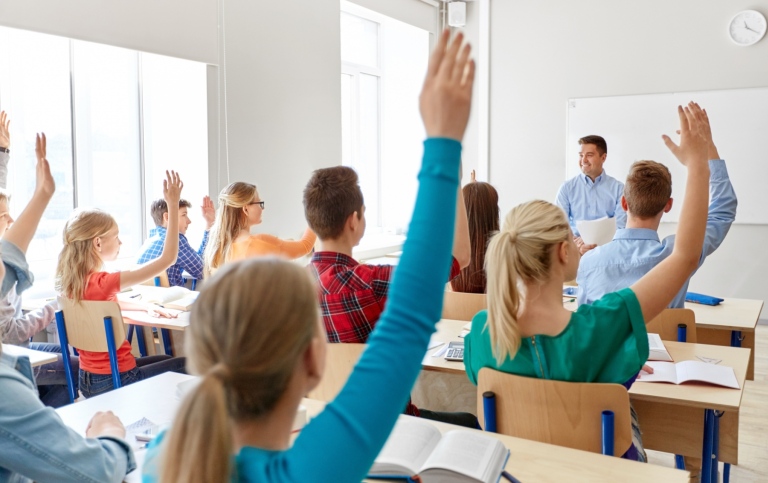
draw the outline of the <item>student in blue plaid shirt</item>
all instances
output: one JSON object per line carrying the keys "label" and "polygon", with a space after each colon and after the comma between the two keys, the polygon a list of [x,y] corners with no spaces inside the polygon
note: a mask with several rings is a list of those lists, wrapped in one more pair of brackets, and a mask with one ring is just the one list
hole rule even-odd
{"label": "student in blue plaid shirt", "polygon": [[[215,221],[215,208],[209,196],[203,198],[202,213],[206,223],[206,229],[199,249],[195,251],[190,245],[185,235],[191,221],[188,215],[188,210],[193,205],[188,201],[183,199],[179,200],[179,253],[176,263],[168,268],[167,273],[170,286],[182,286],[186,283],[182,275],[183,271],[190,273],[191,277],[200,280],[203,276],[203,263],[202,256],[208,240],[209,231]],[[160,199],[153,202],[151,206],[151,214],[156,226],[150,233],[150,237],[143,246],[137,264],[143,264],[159,257],[162,251],[166,235],[168,219],[168,208],[165,200]]]}

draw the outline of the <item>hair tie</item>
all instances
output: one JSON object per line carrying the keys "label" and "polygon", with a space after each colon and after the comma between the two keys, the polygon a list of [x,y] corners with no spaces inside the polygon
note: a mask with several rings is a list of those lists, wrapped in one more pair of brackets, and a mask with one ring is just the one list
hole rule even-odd
{"label": "hair tie", "polygon": [[518,237],[518,233],[516,231],[512,230],[505,231],[508,236],[511,243],[516,243]]}
{"label": "hair tie", "polygon": [[226,364],[222,362],[219,362],[209,369],[205,375],[206,377],[210,376],[219,379],[223,383],[228,383],[232,378],[232,372]]}

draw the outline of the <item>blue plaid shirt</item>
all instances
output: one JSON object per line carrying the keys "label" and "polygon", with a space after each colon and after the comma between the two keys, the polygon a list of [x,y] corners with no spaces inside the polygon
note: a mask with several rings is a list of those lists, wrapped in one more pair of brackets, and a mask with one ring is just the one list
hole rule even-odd
{"label": "blue plaid shirt", "polygon": [[[190,245],[185,235],[179,233],[179,253],[175,264],[169,267],[167,271],[170,286],[183,286],[186,280],[181,276],[184,270],[197,280],[202,279],[203,275],[203,264],[202,255],[207,244],[209,232],[206,229],[199,250],[195,251]],[[155,227],[150,232],[150,236],[141,249],[140,255],[137,264],[143,264],[160,257],[166,237],[167,229],[163,227]]]}

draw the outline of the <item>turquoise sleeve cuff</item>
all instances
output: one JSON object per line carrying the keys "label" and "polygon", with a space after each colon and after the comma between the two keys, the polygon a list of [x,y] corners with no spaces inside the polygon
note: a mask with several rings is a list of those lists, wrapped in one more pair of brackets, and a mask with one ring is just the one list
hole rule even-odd
{"label": "turquoise sleeve cuff", "polygon": [[445,138],[429,138],[424,141],[424,155],[422,164],[421,173],[434,175],[455,182],[459,182],[459,167],[461,160],[461,143],[453,139]]}

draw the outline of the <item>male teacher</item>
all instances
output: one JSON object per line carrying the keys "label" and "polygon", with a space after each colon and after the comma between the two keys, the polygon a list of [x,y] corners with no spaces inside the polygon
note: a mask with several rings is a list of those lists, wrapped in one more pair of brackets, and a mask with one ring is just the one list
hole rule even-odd
{"label": "male teacher", "polygon": [[603,167],[607,157],[607,143],[601,136],[589,135],[579,139],[580,150],[579,157],[580,174],[563,183],[558,192],[556,202],[565,212],[574,235],[574,239],[582,255],[597,246],[583,243],[576,226],[577,221],[600,219],[604,217],[616,218],[617,229],[623,229],[626,224],[626,213],[621,206],[621,199],[624,187],[623,183],[606,174]]}

